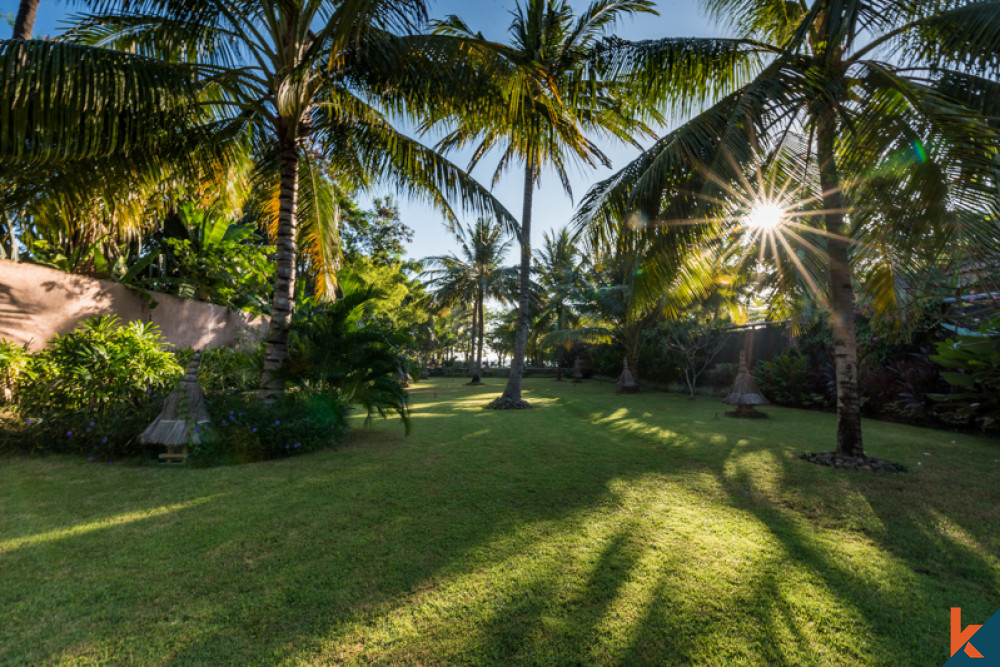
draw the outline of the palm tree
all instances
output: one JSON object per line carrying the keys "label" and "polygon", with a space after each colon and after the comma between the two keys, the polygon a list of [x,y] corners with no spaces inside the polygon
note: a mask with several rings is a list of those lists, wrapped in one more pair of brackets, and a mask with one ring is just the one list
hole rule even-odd
{"label": "palm tree", "polygon": [[[688,241],[736,224],[754,223],[748,233],[794,262],[804,253],[815,253],[826,263],[826,283],[811,286],[830,313],[836,363],[838,429],[837,454],[843,457],[863,457],[854,314],[856,295],[852,275],[878,267],[891,276],[906,272],[912,258],[930,248],[997,249],[996,218],[983,214],[996,211],[995,134],[981,114],[995,114],[997,84],[989,78],[1000,73],[1000,3],[990,0],[798,0],[705,0],[706,8],[737,30],[737,39],[670,39],[626,45],[619,43],[607,53],[613,72],[639,81],[651,95],[683,112],[723,95],[721,99],[666,136],[618,174],[591,189],[577,219],[609,233],[636,212],[655,222],[710,220],[701,230],[684,223]],[[795,134],[804,135],[798,179],[802,182],[770,182],[764,176]]]}
{"label": "palm tree", "polygon": [[[575,245],[575,240],[568,229],[564,228],[557,232],[546,232],[543,238],[543,247],[535,253],[536,270],[539,276],[538,282],[543,294],[544,308],[535,324],[535,330],[542,330],[553,327],[560,331],[576,325],[578,319],[572,305],[587,287],[585,271],[586,261]],[[563,355],[557,351],[557,380],[561,380]]]}
{"label": "palm tree", "polygon": [[460,248],[460,256],[453,253],[449,255],[429,257],[424,261],[435,267],[424,272],[428,277],[427,287],[434,292],[438,304],[448,307],[457,303],[472,304],[472,337],[474,354],[470,355],[481,369],[485,332],[485,300],[490,299],[508,300],[516,293],[518,272],[516,268],[501,266],[512,242],[504,237],[502,223],[485,218],[479,218],[475,224],[455,229],[455,236]]}
{"label": "palm tree", "polygon": [[616,84],[602,79],[596,58],[603,35],[623,16],[654,12],[652,0],[596,0],[578,18],[566,0],[527,0],[516,4],[509,30],[510,45],[488,41],[455,15],[436,23],[436,33],[462,39],[496,55],[500,63],[494,65],[501,74],[475,104],[459,108],[443,104],[427,127],[442,121],[455,127],[438,146],[446,149],[476,145],[470,171],[489,150],[499,147],[502,152],[494,177],[494,184],[513,161],[524,165],[524,202],[519,233],[521,249],[520,268],[519,319],[510,375],[504,393],[490,406],[501,409],[527,406],[521,398],[522,377],[527,342],[531,263],[531,219],[533,194],[543,168],[554,167],[566,191],[571,194],[565,169],[573,159],[592,166],[611,163],[588,136],[596,133],[633,141],[632,132],[646,129],[633,119],[630,109],[624,106],[621,94],[627,84]]}
{"label": "palm tree", "polygon": [[39,0],[20,0],[19,7],[15,20],[13,28],[13,39],[18,40],[26,40],[31,39],[35,20],[39,5]]}
{"label": "palm tree", "polygon": [[182,0],[127,3],[94,1],[98,11],[84,18],[71,36],[89,45],[113,48],[153,59],[183,62],[198,75],[197,80],[210,86],[209,96],[201,99],[239,139],[250,143],[261,167],[261,178],[277,185],[276,276],[260,397],[269,400],[284,390],[278,370],[287,357],[287,328],[293,306],[300,190],[309,169],[330,169],[338,176],[366,186],[377,178],[398,184],[406,192],[425,196],[454,216],[447,202],[457,196],[466,204],[499,218],[510,216],[488,192],[437,153],[394,129],[385,112],[414,112],[429,103],[431,82],[440,85],[447,73],[447,58],[427,59],[426,52],[438,37],[415,35],[415,27],[427,18],[425,0],[308,1],[263,0],[234,5],[222,0]]}

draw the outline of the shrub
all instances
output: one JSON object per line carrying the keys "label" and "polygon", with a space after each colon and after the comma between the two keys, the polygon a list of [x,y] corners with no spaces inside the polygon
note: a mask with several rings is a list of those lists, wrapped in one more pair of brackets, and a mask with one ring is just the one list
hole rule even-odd
{"label": "shrub", "polygon": [[86,321],[75,331],[53,338],[45,349],[29,358],[25,365],[18,385],[21,407],[29,414],[85,410],[94,415],[103,415],[127,406],[141,406],[149,402],[152,395],[168,391],[181,375],[182,369],[172,354],[164,350],[164,341],[157,327],[149,323],[133,322],[123,326],[118,316],[99,316]]}
{"label": "shrub", "polygon": [[333,397],[295,393],[290,393],[272,405],[264,405],[252,394],[216,394],[209,397],[208,405],[213,425],[200,443],[192,447],[192,462],[196,465],[207,465],[221,463],[244,463],[291,456],[327,447],[341,439],[346,431],[346,407]]}
{"label": "shrub", "polygon": [[777,404],[798,407],[828,407],[832,404],[825,390],[825,375],[816,369],[808,356],[798,349],[790,349],[783,352],[770,361],[761,361],[756,367],[753,373],[755,381],[763,394]]}
{"label": "shrub", "polygon": [[24,347],[7,340],[0,340],[0,403],[14,401],[16,389],[19,378],[30,356]]}
{"label": "shrub", "polygon": [[199,384],[206,393],[219,392],[242,392],[255,390],[259,385],[263,367],[263,346],[259,344],[251,347],[223,348],[203,350],[199,367]]}
{"label": "shrub", "polygon": [[25,416],[20,412],[6,416],[0,423],[0,450],[36,455],[41,454],[73,454],[85,456],[93,462],[115,461],[141,454],[149,449],[138,441],[138,436],[148,426],[161,410],[164,396],[159,394],[155,398],[150,395],[150,400],[140,405],[121,405],[107,409],[102,415],[95,415],[87,412],[51,411],[36,416]]}
{"label": "shrub", "polygon": [[952,388],[951,394],[936,394],[931,397],[941,402],[942,407],[962,419],[977,423],[985,429],[994,428],[1000,423],[1000,314],[981,325],[977,331],[945,340],[937,345],[937,355],[932,355],[931,360],[945,368],[941,375]]}
{"label": "shrub", "polygon": [[366,307],[379,296],[375,288],[343,283],[344,296],[334,304],[300,309],[292,323],[289,344],[289,362],[284,370],[286,379],[306,394],[325,397],[337,403],[360,405],[367,412],[368,424],[377,415],[384,417],[391,413],[398,414],[409,432],[409,396],[397,378],[406,373],[406,354],[412,342],[408,335],[383,322],[365,319]]}

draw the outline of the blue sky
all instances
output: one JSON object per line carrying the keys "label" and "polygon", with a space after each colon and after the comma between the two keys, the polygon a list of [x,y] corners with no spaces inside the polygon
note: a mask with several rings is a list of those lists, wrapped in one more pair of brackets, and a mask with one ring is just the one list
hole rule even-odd
{"label": "blue sky", "polygon": [[[645,16],[625,21],[615,30],[620,37],[634,40],[676,36],[712,36],[721,34],[720,30],[706,19],[697,0],[660,0],[658,4],[659,16]],[[481,30],[490,39],[506,42],[506,29],[510,22],[510,9],[515,5],[512,0],[431,0],[431,13],[436,17],[452,14],[460,14],[474,29]],[[415,230],[414,241],[408,248],[409,256],[416,258],[449,252],[456,247],[443,227],[441,213],[418,201],[402,200],[401,205],[403,221]],[[573,215],[574,201],[567,197],[556,175],[552,173],[543,173],[539,189],[535,193],[532,237],[535,247],[539,245],[544,231],[563,227]],[[575,202],[579,201],[591,184],[614,173],[637,155],[635,147],[604,143],[601,147],[612,160],[612,169],[575,168],[570,174]],[[70,11],[79,11],[79,6],[56,0],[41,0],[35,31],[37,35],[52,35],[60,32],[59,25]],[[515,216],[520,216],[523,193],[523,172],[516,167],[507,172],[493,192]],[[488,186],[496,163],[485,158],[472,174]],[[18,3],[14,0],[0,0],[0,13],[16,13]],[[450,157],[464,168],[468,157],[457,152]],[[392,193],[384,188],[376,188],[370,196],[380,196]],[[590,1],[570,0],[578,10],[588,5]],[[512,249],[511,262],[516,257]]]}

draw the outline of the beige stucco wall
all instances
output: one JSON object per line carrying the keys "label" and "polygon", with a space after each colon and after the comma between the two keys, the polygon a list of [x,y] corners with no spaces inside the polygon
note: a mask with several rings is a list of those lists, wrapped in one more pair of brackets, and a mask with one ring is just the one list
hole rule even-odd
{"label": "beige stucco wall", "polygon": [[141,294],[120,284],[67,273],[35,265],[0,260],[0,338],[28,345],[30,349],[40,349],[52,336],[73,330],[80,320],[97,315],[116,314],[125,321],[151,321],[159,326],[165,338],[176,347],[208,348],[229,345],[242,340],[257,338],[263,335],[267,319],[255,318],[220,306],[157,293],[148,293],[152,300],[144,299]]}

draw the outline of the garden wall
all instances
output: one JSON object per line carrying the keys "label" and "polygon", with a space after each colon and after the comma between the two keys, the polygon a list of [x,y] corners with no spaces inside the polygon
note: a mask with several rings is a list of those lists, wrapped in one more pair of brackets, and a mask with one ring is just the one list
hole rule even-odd
{"label": "garden wall", "polygon": [[115,314],[125,321],[152,322],[159,326],[166,340],[178,347],[204,348],[225,346],[246,338],[261,338],[268,320],[261,317],[253,318],[245,314],[212,304],[129,288],[121,284],[68,273],[36,265],[0,260],[0,338],[28,345],[33,351],[41,348],[52,336],[72,331],[79,321],[96,315]]}

